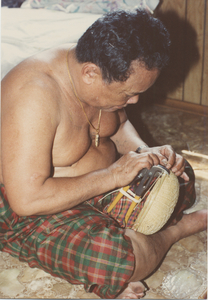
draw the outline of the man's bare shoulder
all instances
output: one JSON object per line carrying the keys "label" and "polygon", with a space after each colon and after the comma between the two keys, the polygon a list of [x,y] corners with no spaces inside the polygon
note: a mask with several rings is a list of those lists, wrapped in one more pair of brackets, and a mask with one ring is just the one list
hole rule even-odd
{"label": "man's bare shoulder", "polygon": [[52,113],[56,113],[59,111],[61,95],[61,87],[57,80],[50,73],[50,66],[42,61],[38,61],[37,59],[27,59],[18,65],[12,70],[8,74],[2,81],[2,100],[3,108],[11,108],[15,109],[15,107],[31,106],[38,105],[41,109],[45,108]]}

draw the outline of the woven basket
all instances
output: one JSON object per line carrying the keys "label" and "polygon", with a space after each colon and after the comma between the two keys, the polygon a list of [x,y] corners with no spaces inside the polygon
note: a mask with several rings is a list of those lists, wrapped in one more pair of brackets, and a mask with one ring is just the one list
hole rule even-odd
{"label": "woven basket", "polygon": [[174,210],[175,207],[178,200],[179,194],[179,184],[178,179],[174,173],[170,171],[170,174],[165,174],[157,181],[149,195],[146,200],[144,205],[137,218],[132,228],[134,230],[147,235],[152,234],[160,230],[166,223],[169,219]]}
{"label": "woven basket", "polygon": [[[106,213],[118,222],[121,227],[126,228],[130,228],[138,232],[148,235],[152,234],[160,230],[164,226],[171,216],[178,200],[179,194],[179,184],[177,176],[173,172],[169,171],[169,174],[165,172],[162,176],[154,179],[149,189],[139,200],[135,193],[139,183],[138,182],[130,186],[128,190],[122,189],[112,192],[108,195],[104,196],[101,200],[108,204],[103,208]],[[119,194],[121,195],[120,199],[112,209],[112,205]],[[131,208],[133,203],[133,211]]]}

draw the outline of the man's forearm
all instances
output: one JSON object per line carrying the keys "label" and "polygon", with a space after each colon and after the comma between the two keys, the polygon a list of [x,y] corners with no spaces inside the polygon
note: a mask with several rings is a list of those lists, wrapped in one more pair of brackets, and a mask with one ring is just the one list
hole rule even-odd
{"label": "man's forearm", "polygon": [[138,147],[145,145],[146,147],[147,145],[141,138],[129,120],[125,121],[127,122],[122,123],[117,133],[111,138],[116,145],[117,149],[120,154],[125,154],[130,151],[135,151],[139,148]]}
{"label": "man's forearm", "polygon": [[107,169],[102,169],[88,174],[75,177],[71,177],[49,178],[41,185],[37,184],[33,184],[30,188],[24,189],[24,193],[20,193],[21,197],[17,199],[12,199],[12,208],[19,216],[39,215],[52,214],[60,212],[71,208],[91,198],[106,192],[111,189],[115,189],[114,182],[110,173]]}

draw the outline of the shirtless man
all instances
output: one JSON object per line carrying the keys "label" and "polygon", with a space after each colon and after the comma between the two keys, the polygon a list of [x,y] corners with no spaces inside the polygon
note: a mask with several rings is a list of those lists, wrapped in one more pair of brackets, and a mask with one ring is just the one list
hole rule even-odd
{"label": "shirtless man", "polygon": [[[29,263],[30,267],[38,267],[54,275],[65,279],[75,284],[84,284],[86,290],[94,292],[102,298],[137,298],[143,295],[143,286],[139,282],[151,273],[158,265],[172,244],[183,238],[206,229],[207,211],[201,211],[185,216],[175,225],[149,236],[119,227],[111,219],[92,207],[97,201],[92,201],[90,207],[86,201],[104,193],[129,184],[141,169],[160,164],[164,165],[186,181],[190,180],[184,170],[185,163],[183,158],[174,152],[171,146],[166,146],[150,148],[144,143],[127,118],[124,109],[127,105],[137,103],[139,94],[147,90],[156,81],[161,69],[167,64],[169,41],[168,34],[159,21],[155,20],[145,12],[138,12],[133,13],[119,12],[107,15],[104,19],[96,21],[81,38],[77,45],[66,45],[46,51],[27,59],[14,68],[2,81],[2,135],[1,156],[0,241],[0,249]],[[134,152],[140,146],[139,153]],[[122,156],[118,160],[117,152]],[[158,42],[153,44],[153,38]]]}

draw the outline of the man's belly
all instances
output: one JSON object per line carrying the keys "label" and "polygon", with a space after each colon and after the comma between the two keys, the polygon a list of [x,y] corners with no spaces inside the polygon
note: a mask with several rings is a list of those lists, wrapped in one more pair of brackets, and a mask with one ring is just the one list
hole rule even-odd
{"label": "man's belly", "polygon": [[79,160],[77,162],[70,166],[62,167],[55,167],[54,170],[54,177],[73,177],[85,174],[90,172],[93,171],[101,169],[106,168],[114,162],[115,162],[117,156],[116,155],[116,150],[115,146],[111,140],[108,140],[104,142],[103,142],[101,138],[100,143],[101,144],[97,147],[94,146],[94,141],[93,141],[91,146],[84,156]]}

